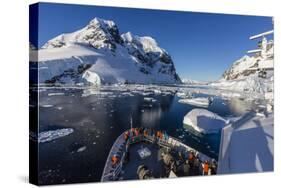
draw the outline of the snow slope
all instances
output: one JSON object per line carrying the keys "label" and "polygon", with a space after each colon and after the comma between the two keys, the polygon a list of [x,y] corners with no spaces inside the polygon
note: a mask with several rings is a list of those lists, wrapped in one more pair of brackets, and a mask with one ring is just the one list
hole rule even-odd
{"label": "snow slope", "polygon": [[201,133],[207,134],[212,133],[216,133],[220,131],[226,124],[227,121],[223,118],[216,114],[205,109],[194,109],[185,115],[183,122],[185,127],[191,127],[195,130]]}
{"label": "snow slope", "polygon": [[129,32],[120,36],[117,25],[112,21],[95,18],[88,25],[81,29],[72,33],[62,34],[49,41],[39,50],[30,50],[30,62],[38,62],[39,78],[39,83],[64,84],[74,84],[83,83],[93,85],[104,84],[127,83],[140,83],[144,84],[155,83],[159,84],[166,83],[182,83],[176,72],[173,61],[168,53],[164,49],[160,48],[156,41],[152,38],[147,36],[143,37],[135,36]]}

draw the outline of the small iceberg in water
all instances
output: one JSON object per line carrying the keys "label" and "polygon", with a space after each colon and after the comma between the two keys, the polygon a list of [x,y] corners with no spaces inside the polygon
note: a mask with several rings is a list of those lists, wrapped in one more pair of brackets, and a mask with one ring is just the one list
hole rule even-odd
{"label": "small iceberg in water", "polygon": [[156,102],[157,100],[151,97],[144,97],[144,101],[149,102]]}
{"label": "small iceberg in water", "polygon": [[212,99],[211,98],[199,97],[197,98],[189,98],[181,99],[178,101],[179,103],[188,104],[195,106],[204,107],[208,107],[212,101]]}
{"label": "small iceberg in water", "polygon": [[212,112],[205,109],[193,109],[193,110],[186,114],[183,121],[184,125],[184,127],[188,129],[191,128],[200,133],[207,134],[220,132],[219,131],[229,122],[220,116]]}
{"label": "small iceberg in water", "polygon": [[79,153],[84,151],[88,148],[85,146],[83,146],[77,149],[78,154]]}

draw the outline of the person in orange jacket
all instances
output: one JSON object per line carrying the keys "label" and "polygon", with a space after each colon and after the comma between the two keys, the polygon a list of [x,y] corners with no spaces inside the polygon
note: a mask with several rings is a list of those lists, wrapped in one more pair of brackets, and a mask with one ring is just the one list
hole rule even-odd
{"label": "person in orange jacket", "polygon": [[143,132],[144,137],[145,136],[148,136],[148,131],[145,129]]}
{"label": "person in orange jacket", "polygon": [[119,161],[119,159],[117,155],[115,153],[111,158],[112,163],[112,167],[115,167]]}
{"label": "person in orange jacket", "polygon": [[203,165],[203,175],[208,175],[209,169],[209,165],[208,161],[205,161]]}

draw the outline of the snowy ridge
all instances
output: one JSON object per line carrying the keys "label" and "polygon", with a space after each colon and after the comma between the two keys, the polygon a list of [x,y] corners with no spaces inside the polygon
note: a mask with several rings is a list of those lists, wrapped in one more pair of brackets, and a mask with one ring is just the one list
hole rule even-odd
{"label": "snowy ridge", "polygon": [[[274,56],[273,52],[274,46],[271,40],[267,46],[266,54],[256,54],[252,56],[245,55],[241,58],[233,63],[231,67],[223,73],[222,78],[215,82],[209,84],[212,86],[220,89],[229,90],[242,92],[259,93],[264,94],[269,92],[273,92],[273,72],[274,66],[273,68]],[[261,73],[264,73],[263,77],[260,76]]]}
{"label": "snowy ridge", "polygon": [[62,34],[49,41],[39,50],[30,50],[30,62],[38,62],[39,72],[39,82],[50,84],[84,84],[95,85],[104,84],[127,83],[134,83],[149,84],[153,83],[160,84],[167,84],[182,83],[176,72],[172,59],[166,51],[158,46],[157,42],[152,38],[147,36],[143,37],[136,36],[129,32],[124,34],[120,35],[117,25],[112,21],[95,18],[88,25],[81,29],[72,33]]}

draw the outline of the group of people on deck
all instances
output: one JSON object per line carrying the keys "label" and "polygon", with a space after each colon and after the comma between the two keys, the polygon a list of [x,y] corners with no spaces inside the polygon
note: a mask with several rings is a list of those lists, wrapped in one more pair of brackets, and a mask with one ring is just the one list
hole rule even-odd
{"label": "group of people on deck", "polygon": [[[201,161],[198,154],[191,150],[190,152],[189,150],[186,156],[183,152],[182,155],[178,158],[186,165],[184,165],[189,175],[205,175],[216,174],[216,170],[217,166],[215,161]],[[155,131],[154,129],[141,127],[139,128],[130,128],[132,129],[126,131],[123,135],[125,143],[126,143],[126,147],[128,147],[130,142],[128,142],[128,140],[135,139],[139,136],[149,136],[157,139],[154,140],[159,140],[168,141],[169,137],[166,131],[159,131],[161,130]],[[112,166],[114,169],[120,161],[120,157],[116,154],[113,154],[111,158]],[[129,151],[130,150],[126,149],[125,161],[129,161]]]}
{"label": "group of people on deck", "polygon": [[149,128],[145,128],[141,127],[139,128],[132,128],[124,133],[124,139],[126,142],[131,138],[142,135],[145,136],[150,136],[154,137],[158,139],[164,140],[168,140],[169,137],[167,133],[165,132],[167,131],[159,131],[161,130],[155,131],[156,130]]}
{"label": "group of people on deck", "polygon": [[189,166],[193,173],[195,172],[196,173],[191,175],[197,175],[196,172],[196,171],[200,174],[204,175],[208,175],[212,174],[212,175],[216,174],[216,169],[217,167],[215,161],[210,162],[206,160],[202,162],[203,161],[200,161],[198,154],[195,154],[194,151],[190,151],[188,155],[188,160],[186,162]]}

